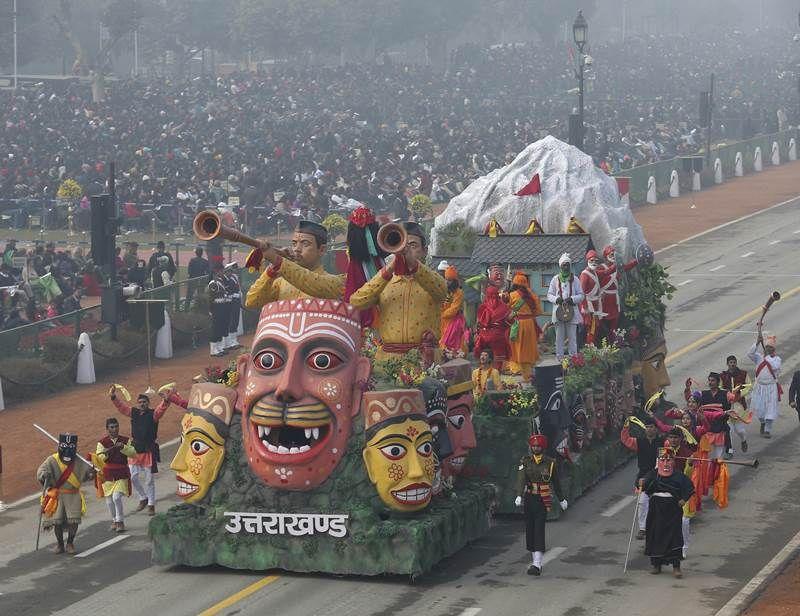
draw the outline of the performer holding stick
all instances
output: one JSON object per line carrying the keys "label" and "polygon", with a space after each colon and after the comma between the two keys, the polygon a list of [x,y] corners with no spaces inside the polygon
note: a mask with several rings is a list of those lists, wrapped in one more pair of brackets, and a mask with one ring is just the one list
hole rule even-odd
{"label": "performer holding stick", "polygon": [[[85,499],[80,485],[94,476],[93,467],[77,454],[78,435],[66,433],[58,436],[58,451],[45,459],[37,470],[37,479],[44,489],[41,501],[41,527],[45,530],[53,527],[57,543],[55,553],[75,553],[74,540],[82,517],[86,511]],[[64,530],[68,532],[65,546]]]}
{"label": "performer holding stick", "polygon": [[672,564],[675,578],[682,578],[681,564],[684,544],[682,522],[683,507],[695,491],[692,483],[683,472],[675,468],[675,459],[671,448],[665,447],[658,450],[657,468],[639,480],[641,488],[650,498],[646,529],[645,554],[650,557],[652,568],[651,573],[660,574],[663,564]]}
{"label": "performer holding stick", "polygon": [[[772,335],[764,338],[762,331],[764,319],[772,304],[780,299],[780,292],[774,291],[763,307],[762,315],[757,324],[758,335],[756,341],[748,352],[747,357],[756,365],[755,376],[755,383],[751,398],[751,407],[760,420],[760,434],[765,438],[771,438],[772,425],[778,414],[778,405],[781,399],[782,389],[778,381],[782,362],[780,357],[776,355],[776,337]],[[758,351],[758,345],[762,346],[763,354]]]}

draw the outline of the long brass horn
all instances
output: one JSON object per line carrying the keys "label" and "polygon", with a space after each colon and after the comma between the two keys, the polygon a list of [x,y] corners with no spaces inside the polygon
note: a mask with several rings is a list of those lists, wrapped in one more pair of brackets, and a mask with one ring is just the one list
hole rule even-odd
{"label": "long brass horn", "polygon": [[379,248],[384,251],[391,254],[396,254],[401,252],[405,249],[407,241],[407,233],[403,226],[397,223],[386,223],[379,228],[377,235],[377,243]]}
{"label": "long brass horn", "polygon": [[210,210],[205,210],[198,213],[193,220],[193,230],[198,239],[206,241],[212,240],[218,237],[232,242],[241,243],[257,248],[261,247],[261,242],[254,238],[222,224],[222,220],[217,212]]}

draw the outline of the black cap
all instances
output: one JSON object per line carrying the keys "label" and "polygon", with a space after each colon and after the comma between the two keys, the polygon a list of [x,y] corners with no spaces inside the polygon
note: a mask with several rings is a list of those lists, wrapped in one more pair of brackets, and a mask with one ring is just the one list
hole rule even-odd
{"label": "black cap", "polygon": [[720,374],[712,371],[712,372],[709,373],[707,378],[710,379],[712,378],[718,381],[721,380]]}
{"label": "black cap", "polygon": [[313,235],[317,240],[319,244],[328,244],[328,234],[326,228],[315,222],[307,220],[300,220],[295,230],[298,232]]}
{"label": "black cap", "polygon": [[410,221],[401,223],[407,234],[412,235],[419,237],[422,241],[422,245],[425,246],[427,241],[425,233],[422,227],[418,223]]}
{"label": "black cap", "polygon": [[78,440],[78,436],[75,434],[67,433],[59,434],[59,447],[66,446],[77,446]]}

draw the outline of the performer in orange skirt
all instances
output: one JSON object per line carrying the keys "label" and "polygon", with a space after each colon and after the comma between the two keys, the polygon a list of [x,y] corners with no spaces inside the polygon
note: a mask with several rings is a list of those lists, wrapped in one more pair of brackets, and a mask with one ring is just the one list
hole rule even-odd
{"label": "performer in orange skirt", "polygon": [[531,291],[527,278],[523,272],[516,272],[512,280],[512,290],[509,297],[509,302],[512,312],[512,321],[515,317],[517,321],[516,327],[512,327],[510,344],[511,348],[511,355],[508,363],[509,371],[514,374],[521,374],[526,377],[530,375],[533,366],[537,363],[539,358],[538,347],[538,338],[541,331],[536,321],[536,317],[543,313],[540,300],[536,294]]}

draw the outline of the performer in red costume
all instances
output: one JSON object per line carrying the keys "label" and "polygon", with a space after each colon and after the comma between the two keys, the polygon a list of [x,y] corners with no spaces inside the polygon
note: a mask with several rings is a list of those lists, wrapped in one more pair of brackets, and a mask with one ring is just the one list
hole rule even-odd
{"label": "performer in red costume", "polygon": [[[619,296],[618,273],[614,247],[609,245],[604,248],[603,253],[606,263],[596,269],[600,284],[599,293],[603,324],[609,334],[617,329],[620,312],[620,301]],[[627,272],[638,265],[638,261],[634,259],[622,265],[622,269]]]}
{"label": "performer in red costume", "polygon": [[602,282],[600,275],[604,270],[600,259],[595,250],[589,250],[586,254],[587,267],[580,273],[580,281],[584,296],[584,301],[581,305],[581,310],[583,317],[586,334],[586,344],[594,344],[599,333],[602,320],[606,315],[603,311],[601,291],[607,277],[604,273]]}
{"label": "performer in red costume", "polygon": [[478,335],[476,339],[474,351],[475,357],[479,357],[481,352],[485,348],[491,349],[494,357],[494,367],[499,370],[510,355],[509,331],[510,327],[509,317],[511,309],[500,299],[497,287],[488,285],[484,301],[478,309],[477,317]]}

